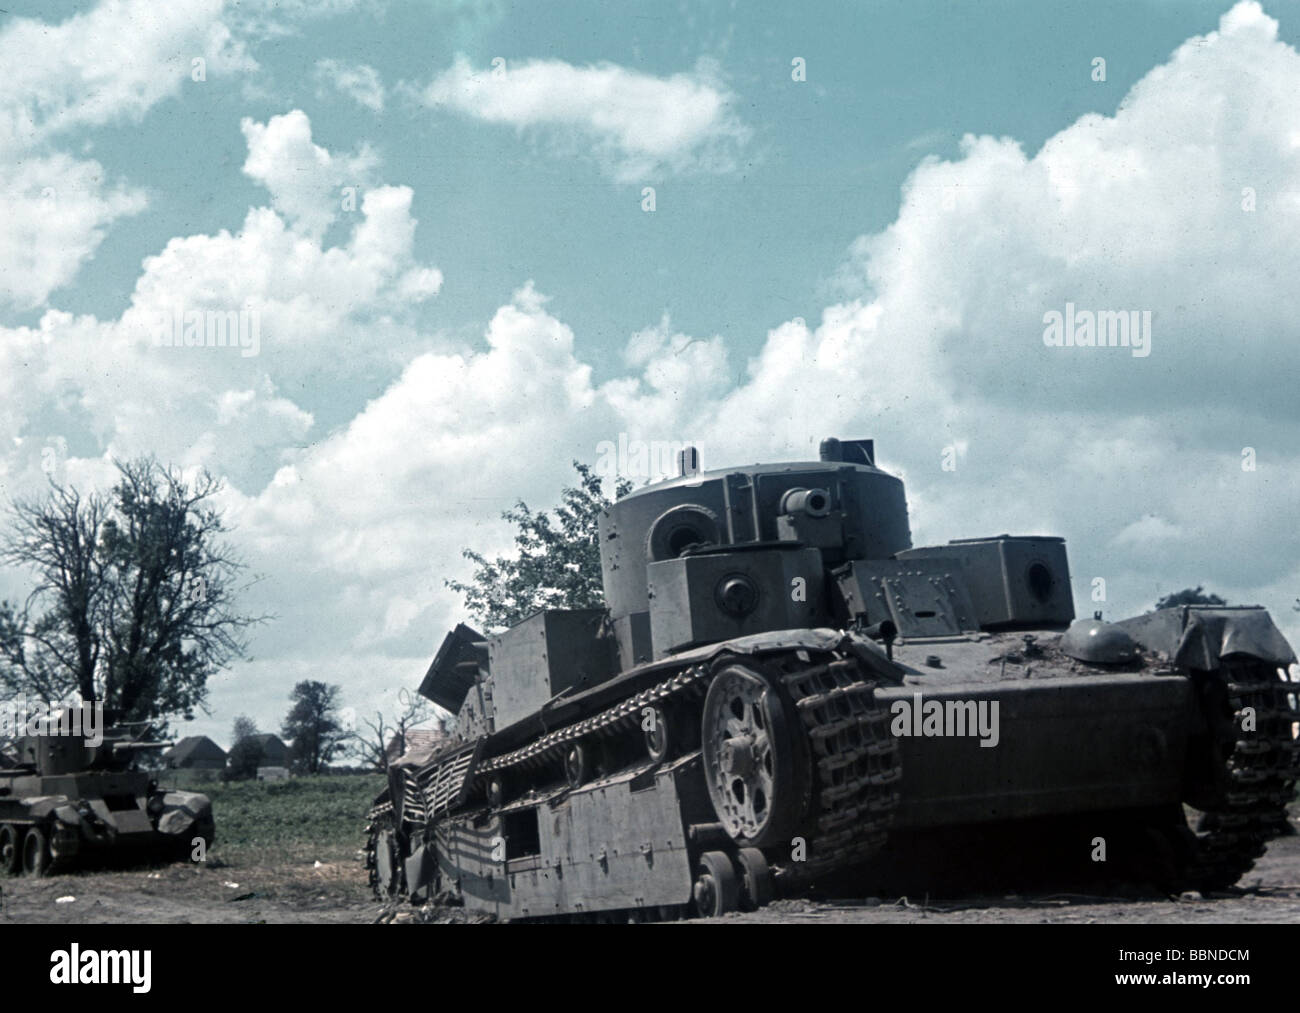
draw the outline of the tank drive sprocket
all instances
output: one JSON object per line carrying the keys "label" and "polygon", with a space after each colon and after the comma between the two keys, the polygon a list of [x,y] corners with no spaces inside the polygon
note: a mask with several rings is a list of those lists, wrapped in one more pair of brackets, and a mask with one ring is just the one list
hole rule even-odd
{"label": "tank drive sprocket", "polygon": [[797,780],[796,770],[806,776],[806,763],[801,763],[778,682],[770,682],[754,669],[738,663],[727,665],[713,677],[704,701],[702,734],[704,769],[715,811],[727,834],[738,843],[759,847],[788,843],[794,831],[807,791]]}

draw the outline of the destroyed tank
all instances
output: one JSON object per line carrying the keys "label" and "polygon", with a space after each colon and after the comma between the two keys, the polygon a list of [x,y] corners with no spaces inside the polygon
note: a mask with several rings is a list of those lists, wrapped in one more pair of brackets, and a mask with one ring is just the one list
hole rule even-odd
{"label": "destroyed tank", "polygon": [[215,837],[211,802],[204,794],[160,789],[148,772],[132,769],[138,753],[166,748],[172,743],[136,741],[132,726],[118,725],[93,735],[83,732],[22,735],[0,754],[0,872],[38,876],[68,871],[106,859],[173,860],[191,856],[199,837],[206,851]]}
{"label": "destroyed tank", "polygon": [[599,527],[606,609],[545,610],[492,637],[461,624],[446,636],[419,688],[422,695],[458,716],[456,739],[403,754],[370,813],[365,863],[378,896],[441,900],[508,919],[662,918],[753,909],[776,897],[866,883],[874,869],[901,863],[926,887],[959,864],[950,853],[926,866],[914,841],[977,840],[1009,827],[1012,864],[1032,859],[1048,826],[1066,827],[1067,851],[1087,862],[1142,870],[1163,889],[1226,889],[1283,833],[1297,773],[1296,696],[1287,672],[1295,654],[1263,608],[1176,607],[1116,622],[1076,618],[1065,545],[1061,537],[1000,535],[913,548],[902,481],[877,468],[871,440],[824,440],[819,460],[698,472],[694,450],[682,452],[682,476],[636,490],[606,508]]}

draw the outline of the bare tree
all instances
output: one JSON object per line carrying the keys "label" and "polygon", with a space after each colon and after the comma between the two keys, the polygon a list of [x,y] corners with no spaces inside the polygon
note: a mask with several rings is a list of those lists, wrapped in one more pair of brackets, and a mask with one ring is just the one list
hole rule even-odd
{"label": "bare tree", "polygon": [[[430,702],[404,688],[399,695],[400,712],[390,721],[378,710],[374,719],[361,719],[363,729],[354,733],[351,748],[351,753],[367,766],[378,772],[386,773],[391,760],[405,752],[407,745],[407,734],[412,728],[420,726],[434,716],[434,710]],[[396,747],[391,756],[389,748],[390,743]]]}

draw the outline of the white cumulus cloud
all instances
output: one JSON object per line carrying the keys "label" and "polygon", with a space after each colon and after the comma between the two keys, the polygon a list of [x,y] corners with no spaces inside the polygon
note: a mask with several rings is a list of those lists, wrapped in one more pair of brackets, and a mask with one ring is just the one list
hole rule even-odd
{"label": "white cumulus cloud", "polygon": [[377,113],[382,112],[385,104],[385,89],[379,73],[372,66],[329,58],[317,60],[313,73],[319,86],[330,86],[359,104]]}
{"label": "white cumulus cloud", "polygon": [[317,240],[338,216],[345,200],[344,186],[358,190],[370,179],[378,158],[365,145],[353,156],[336,156],[313,143],[310,120],[300,109],[288,113],[272,117],[265,125],[246,117],[240,124],[248,145],[248,156],[242,171],[266,187],[272,196],[272,206],[306,235]]}
{"label": "white cumulus cloud", "polygon": [[544,131],[570,151],[592,149],[617,179],[634,182],[660,170],[681,171],[693,168],[725,172],[734,166],[736,153],[752,133],[733,112],[735,98],[708,62],[691,71],[660,78],[611,63],[578,66],[559,60],[530,60],[477,69],[462,55],[426,87],[421,95],[428,106],[448,109],[491,123]]}
{"label": "white cumulus cloud", "polygon": [[[365,191],[343,243],[323,245],[314,187],[290,181],[315,171],[328,180],[342,160],[312,143],[308,119],[297,109],[264,125],[245,121],[253,177],[263,181],[286,216],[269,207],[251,208],[239,230],[174,238],[144,263],[126,311],[108,321],[49,308],[33,327],[0,327],[0,423],[19,440],[0,448],[0,484],[7,493],[40,476],[41,453],[54,418],[72,431],[77,446],[97,445],[105,457],[151,452],[186,466],[205,466],[231,477],[237,486],[254,485],[300,447],[315,422],[316,410],[301,403],[306,398],[328,405],[335,396],[326,379],[364,369],[417,340],[408,321],[412,305],[437,294],[442,272],[414,257],[410,188],[379,184]],[[189,347],[177,344],[192,313],[201,321],[205,338],[209,319],[237,322],[256,338],[247,347]],[[267,161],[268,151],[283,155],[285,162]],[[164,332],[174,346],[157,344]]]}
{"label": "white cumulus cloud", "polygon": [[225,0],[200,0],[184,4],[163,4],[145,0],[105,0],[91,10],[51,26],[35,19],[7,16],[0,31],[0,67],[4,67],[4,87],[0,91],[0,171],[8,198],[4,220],[0,224],[0,302],[24,311],[44,304],[50,293],[68,284],[98,248],[108,227],[119,218],[140,212],[146,205],[145,192],[106,180],[102,166],[94,160],[76,158],[59,149],[73,129],[140,120],[156,103],[178,94],[191,80],[192,60],[205,60],[205,74],[215,77],[257,67],[221,20]]}

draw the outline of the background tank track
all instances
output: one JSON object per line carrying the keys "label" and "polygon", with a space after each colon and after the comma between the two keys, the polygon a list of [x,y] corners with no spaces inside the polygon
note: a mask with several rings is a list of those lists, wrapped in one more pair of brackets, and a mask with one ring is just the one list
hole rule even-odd
{"label": "background tank track", "polygon": [[[1185,884],[1203,890],[1225,890],[1237,882],[1264,852],[1268,841],[1288,831],[1287,806],[1294,796],[1296,781],[1300,773],[1300,743],[1293,736],[1293,723],[1300,719],[1296,704],[1296,687],[1276,667],[1255,659],[1230,659],[1217,672],[1207,673],[1202,700],[1210,720],[1213,756],[1221,786],[1221,798],[1205,812],[1195,832],[1180,818],[1179,837],[1185,865]],[[1246,708],[1253,708],[1254,732],[1244,731],[1248,715]]]}
{"label": "background tank track", "polygon": [[369,886],[377,899],[390,900],[394,894],[401,895],[406,889],[404,872],[398,871],[396,882],[384,883],[379,867],[378,853],[384,833],[396,831],[395,820],[391,803],[385,802],[372,807],[368,815],[363,862],[363,866],[367,870]]}

